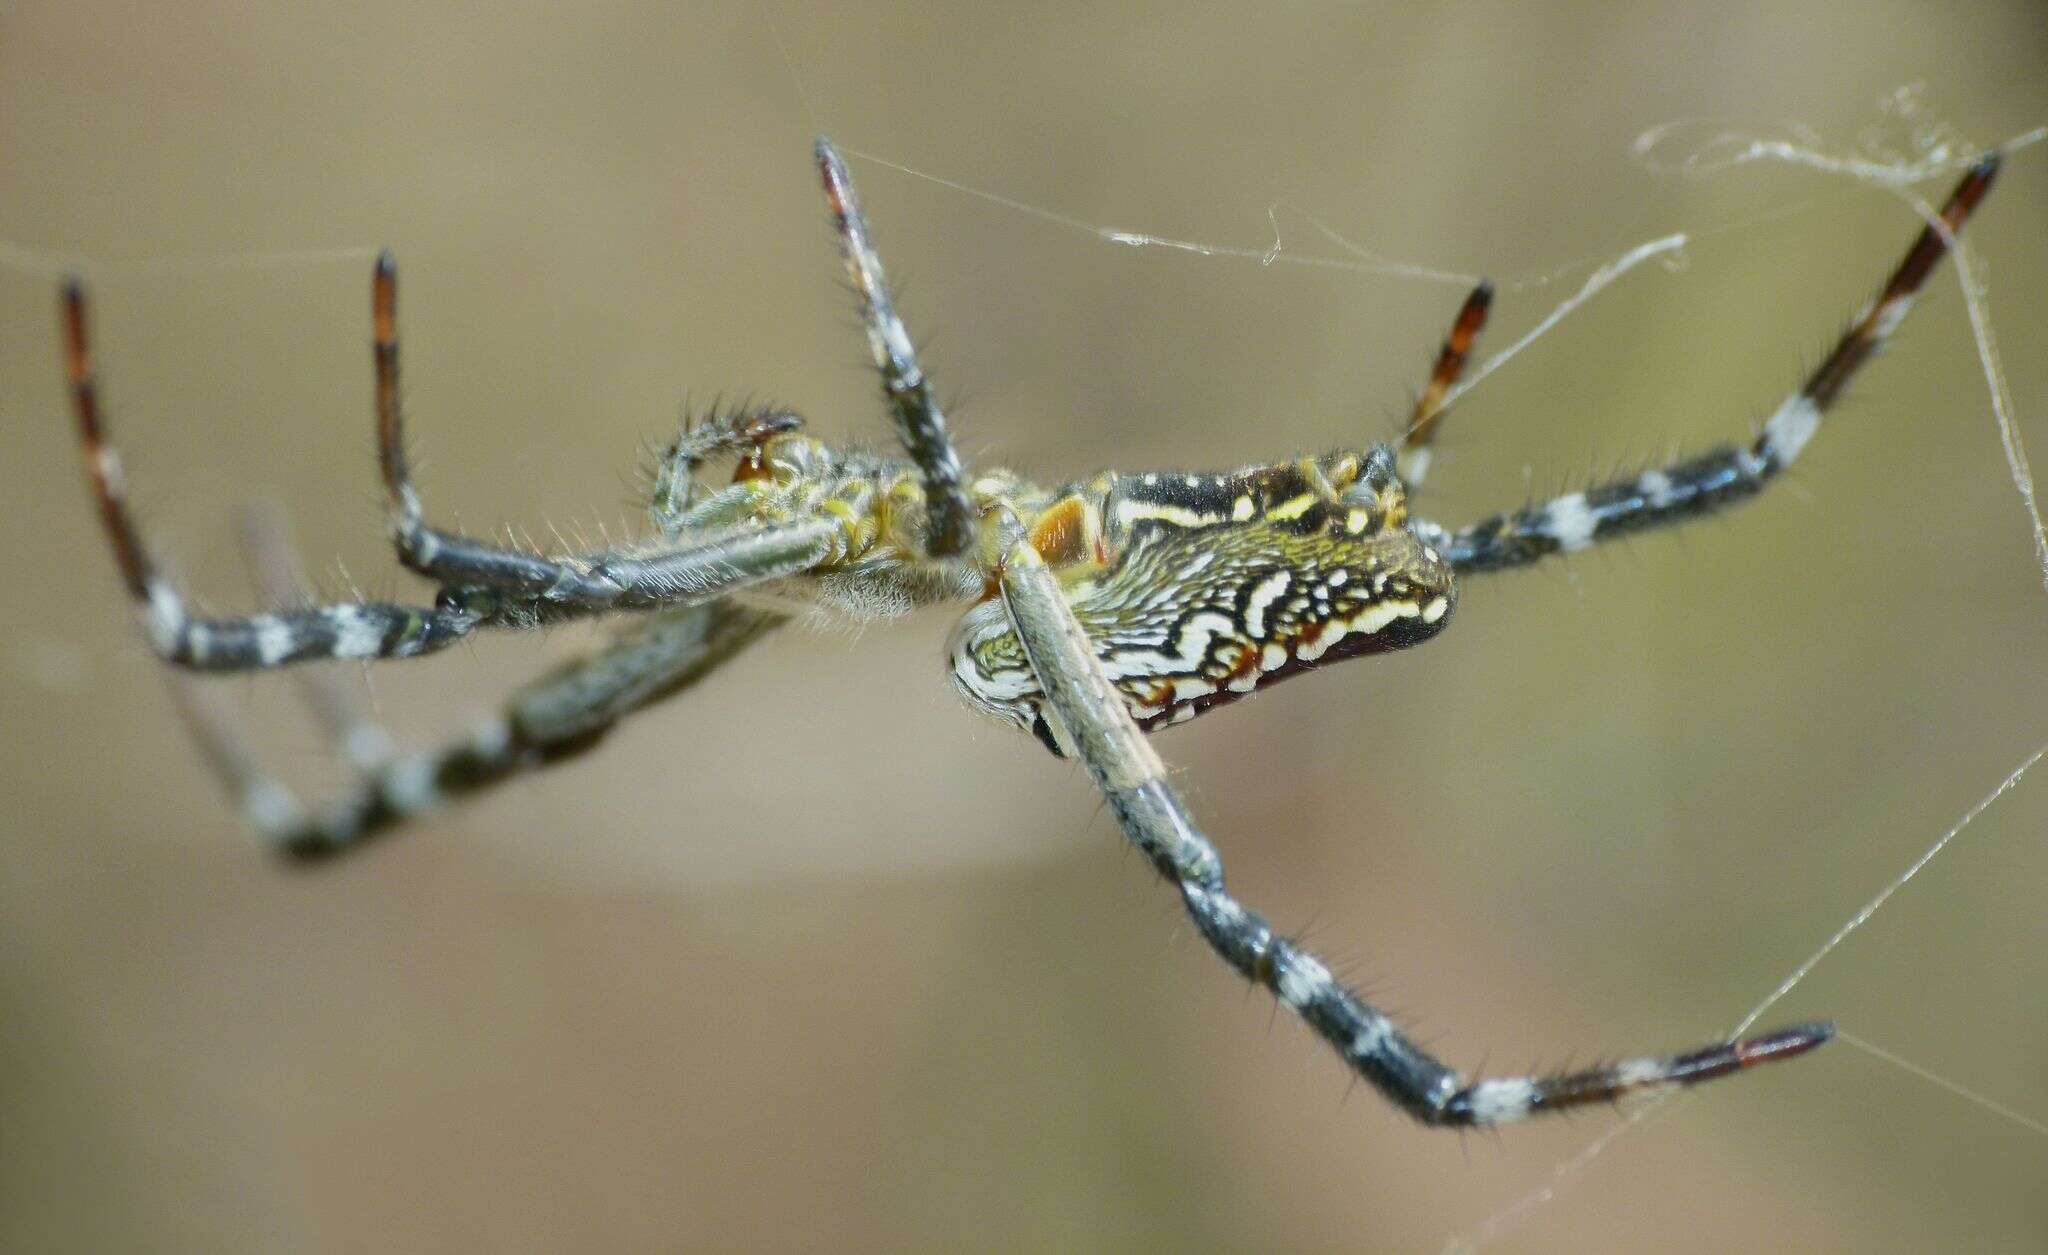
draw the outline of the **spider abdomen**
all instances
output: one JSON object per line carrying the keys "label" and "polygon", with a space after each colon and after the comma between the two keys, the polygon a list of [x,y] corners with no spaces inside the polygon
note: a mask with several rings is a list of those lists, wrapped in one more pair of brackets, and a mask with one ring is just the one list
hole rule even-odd
{"label": "spider abdomen", "polygon": [[[1357,457],[1335,456],[1223,475],[1103,476],[1066,496],[1047,513],[1042,529],[1063,536],[1100,536],[1099,544],[1071,547],[1064,588],[1097,656],[1139,725],[1148,731],[1174,724],[1322,663],[1415,645],[1440,631],[1456,601],[1452,576],[1436,552],[1407,528],[1398,486],[1337,491],[1320,472],[1341,457],[1339,471],[1360,465]],[[973,706],[1036,733],[1058,753],[1062,747],[1042,713],[1042,695],[1000,601],[987,601],[969,611],[950,643],[954,685]]]}

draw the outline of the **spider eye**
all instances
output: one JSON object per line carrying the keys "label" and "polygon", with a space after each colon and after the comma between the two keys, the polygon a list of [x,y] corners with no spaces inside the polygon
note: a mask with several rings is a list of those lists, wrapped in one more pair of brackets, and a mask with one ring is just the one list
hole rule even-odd
{"label": "spider eye", "polygon": [[[1406,488],[1398,475],[1396,456],[1392,448],[1384,444],[1375,444],[1361,457],[1355,453],[1338,455],[1325,465],[1333,485],[1346,501],[1370,507],[1388,506],[1405,497]],[[1349,474],[1340,478],[1340,472],[1349,470]]]}

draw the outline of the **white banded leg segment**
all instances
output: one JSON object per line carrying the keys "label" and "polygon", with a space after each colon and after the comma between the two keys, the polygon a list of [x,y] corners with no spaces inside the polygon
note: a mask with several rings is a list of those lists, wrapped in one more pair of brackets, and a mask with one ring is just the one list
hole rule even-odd
{"label": "white banded leg segment", "polygon": [[481,620],[475,615],[462,611],[369,602],[339,604],[229,618],[194,618],[186,612],[182,598],[166,582],[150,581],[141,613],[146,631],[157,653],[168,662],[193,670],[219,672],[265,669],[308,660],[408,658],[435,652],[469,635]]}
{"label": "white banded leg segment", "polygon": [[377,603],[346,603],[241,617],[207,618],[192,615],[177,588],[160,574],[128,508],[126,476],[99,406],[96,377],[90,357],[88,300],[82,282],[70,278],[61,289],[60,328],[66,351],[66,372],[74,419],[90,488],[125,587],[154,650],[168,662],[195,670],[228,671],[264,668],[310,659],[410,657],[435,651],[470,633],[479,618],[467,611]]}
{"label": "white banded leg segment", "polygon": [[1623,534],[1672,524],[1725,507],[1758,493],[1783,464],[1750,448],[1725,446],[1700,456],[1472,524],[1448,536],[1442,547],[1445,560],[1458,572],[1487,571],[1525,565],[1555,554],[1575,552]]}
{"label": "white banded leg segment", "polygon": [[[367,716],[356,695],[325,667],[294,668],[292,674],[305,705],[316,719],[330,744],[338,748],[357,772],[377,769],[397,753],[397,747],[390,735]],[[292,542],[289,520],[275,502],[257,502],[247,506],[241,513],[240,530],[245,560],[272,610],[304,610],[312,604],[308,583]]]}
{"label": "white banded leg segment", "polygon": [[1832,1039],[1836,1031],[1830,1022],[1812,1022],[1788,1026],[1760,1036],[1707,1046],[1674,1055],[1642,1057],[1587,1071],[1541,1077],[1504,1078],[1480,1081],[1454,1094],[1446,1105],[1444,1123],[1479,1126],[1509,1123],[1545,1112],[1594,1103],[1619,1103],[1727,1076],[1744,1069],[1805,1054]]}
{"label": "white banded leg segment", "polygon": [[1362,1079],[1421,1121],[1435,1125],[1491,1125],[1661,1086],[1689,1084],[1813,1049],[1833,1034],[1829,1025],[1812,1024],[1677,1055],[1552,1076],[1485,1080],[1470,1084],[1417,1044],[1304,948],[1277,934],[1266,920],[1228,895],[1221,857],[1190,816],[1105,672],[1056,580],[1029,542],[1019,540],[1006,555],[998,578],[1003,600],[1062,740],[1085,763],[1129,840],[1176,886],[1198,931],[1227,964],[1269,990],[1314,1029]]}
{"label": "white banded leg segment", "polygon": [[210,765],[240,803],[246,819],[270,848],[296,861],[320,860],[348,852],[367,840],[470,794],[590,750],[619,721],[637,709],[685,690],[784,621],[784,616],[722,601],[658,612],[600,653],[573,661],[517,692],[505,710],[465,735],[430,750],[392,755],[362,768],[350,789],[314,809],[301,805],[286,786],[265,774],[242,738],[183,686],[178,689],[185,711]]}
{"label": "white banded leg segment", "polygon": [[1454,1071],[1421,1049],[1384,1015],[1339,981],[1319,959],[1275,932],[1264,918],[1237,902],[1221,887],[1182,884],[1183,902],[1200,932],[1221,957],[1245,977],[1265,987],[1314,1029],[1356,1074],[1416,1118],[1427,1123],[1451,1123],[1452,1102],[1460,1091],[1460,1079]]}
{"label": "white banded leg segment", "polygon": [[1983,159],[1965,175],[1942,208],[1938,222],[1924,226],[1877,298],[1862,309],[1822,364],[1772,413],[1759,436],[1747,446],[1724,446],[1697,457],[1479,522],[1450,534],[1444,547],[1447,560],[1459,571],[1495,570],[1527,564],[1554,554],[1571,552],[1625,533],[1676,523],[1753,496],[1801,455],[1819,431],[1825,415],[1859,369],[1880,350],[1907,315],[1919,290],[1994,180],[1999,163],[1996,155]]}

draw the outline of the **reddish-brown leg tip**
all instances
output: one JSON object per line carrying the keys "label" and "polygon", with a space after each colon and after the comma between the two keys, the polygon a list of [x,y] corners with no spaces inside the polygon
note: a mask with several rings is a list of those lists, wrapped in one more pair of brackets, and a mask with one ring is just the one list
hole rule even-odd
{"label": "reddish-brown leg tip", "polygon": [[82,279],[74,274],[66,274],[61,281],[61,322],[68,376],[75,385],[84,381],[89,371],[87,358],[86,293]]}
{"label": "reddish-brown leg tip", "polygon": [[1747,1039],[1735,1045],[1738,1067],[1748,1067],[1798,1056],[1824,1045],[1836,1035],[1835,1025],[1827,1020],[1789,1026],[1761,1036]]}
{"label": "reddish-brown leg tip", "polygon": [[1942,217],[1952,233],[1970,216],[1989,190],[2002,166],[2002,155],[1995,151],[1984,155],[1963,177],[1943,207]]}
{"label": "reddish-brown leg tip", "polygon": [[396,267],[394,254],[387,248],[379,251],[375,266],[373,280],[373,333],[377,344],[381,347],[390,345],[395,338]]}

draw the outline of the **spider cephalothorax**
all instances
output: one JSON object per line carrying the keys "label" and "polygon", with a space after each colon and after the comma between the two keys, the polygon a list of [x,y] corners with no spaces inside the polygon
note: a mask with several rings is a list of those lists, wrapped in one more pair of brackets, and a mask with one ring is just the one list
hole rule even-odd
{"label": "spider cephalothorax", "polygon": [[[194,708],[193,730],[252,825],[282,853],[305,860],[337,854],[453,798],[588,749],[629,713],[682,691],[798,611],[881,618],[942,601],[968,606],[949,648],[952,682],[973,706],[1020,726],[1085,764],[1127,837],[1176,888],[1198,931],[1226,962],[1298,1013],[1360,1077],[1428,1124],[1483,1125],[1703,1080],[1811,1050],[1833,1034],[1817,1023],[1576,1072],[1469,1082],[1429,1054],[1315,958],[1226,892],[1220,856],[1187,812],[1144,734],[1328,661],[1412,646],[1444,629],[1456,600],[1454,576],[1529,564],[1639,529],[1675,524],[1756,495],[1802,454],[1844,385],[1893,331],[1997,172],[1996,155],[1980,158],[1826,359],[1753,439],[1454,529],[1408,517],[1407,493],[1427,471],[1430,443],[1492,295],[1482,282],[1461,309],[1398,451],[1383,445],[1216,474],[1106,473],[1047,491],[1008,471],[967,472],[893,305],[844,165],[823,140],[816,158],[906,460],[815,440],[782,408],[745,408],[687,428],[657,465],[646,541],[585,553],[547,554],[431,527],[406,465],[399,400],[395,265],[381,257],[372,284],[377,435],[398,559],[438,589],[431,606],[356,601],[307,605],[272,537],[262,545],[275,611],[201,619],[154,566],[127,509],[119,461],[106,437],[88,351],[83,286],[68,282],[62,303],[69,380],[90,483],[124,581],[159,656],[185,669],[234,672],[318,659],[413,657],[487,629],[522,629],[576,617],[620,616],[625,628],[609,647],[530,683],[473,734],[426,752],[400,753],[332,690],[316,685],[317,709],[361,776],[339,800],[311,810],[267,774],[232,730]],[[728,482],[708,487],[698,473],[715,456],[737,462]]]}

